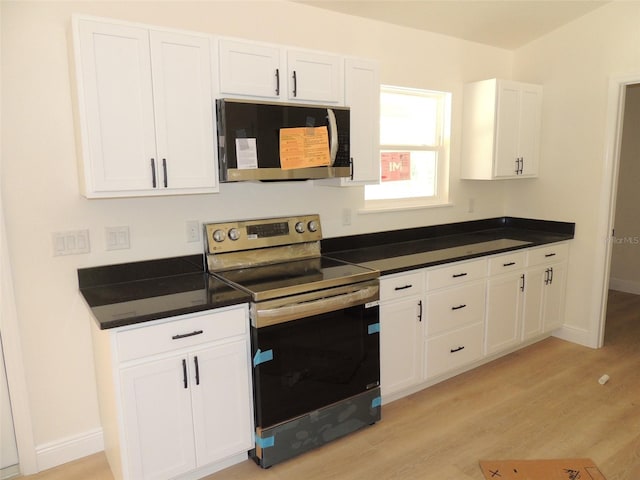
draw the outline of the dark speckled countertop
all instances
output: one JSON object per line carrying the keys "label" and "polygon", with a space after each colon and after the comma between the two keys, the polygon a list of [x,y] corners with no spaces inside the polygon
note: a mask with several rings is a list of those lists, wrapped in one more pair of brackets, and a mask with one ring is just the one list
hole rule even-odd
{"label": "dark speckled countertop", "polygon": [[190,313],[209,310],[248,302],[248,295],[227,285],[206,273],[202,255],[187,256],[81,269],[78,270],[78,276],[80,291],[89,306],[100,329],[107,329]]}
{"label": "dark speckled countertop", "polygon": [[433,226],[327,239],[322,240],[322,249],[323,255],[379,270],[383,275],[395,273],[494,254],[567,240],[574,237],[575,224],[571,223],[517,218],[513,217],[498,218]]}
{"label": "dark speckled countertop", "polygon": [[[108,329],[249,302],[248,295],[207,274],[203,254],[80,269],[78,269],[79,290],[89,306],[100,329]],[[326,239],[320,243],[323,255],[378,270],[383,274],[394,273],[566,240],[574,237],[575,224],[571,223],[504,217],[489,219]]]}

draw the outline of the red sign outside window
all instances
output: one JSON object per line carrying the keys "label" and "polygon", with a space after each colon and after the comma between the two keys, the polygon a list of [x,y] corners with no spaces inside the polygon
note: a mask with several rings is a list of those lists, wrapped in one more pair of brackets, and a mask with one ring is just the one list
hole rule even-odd
{"label": "red sign outside window", "polygon": [[381,152],[381,182],[411,180],[411,165],[410,152]]}

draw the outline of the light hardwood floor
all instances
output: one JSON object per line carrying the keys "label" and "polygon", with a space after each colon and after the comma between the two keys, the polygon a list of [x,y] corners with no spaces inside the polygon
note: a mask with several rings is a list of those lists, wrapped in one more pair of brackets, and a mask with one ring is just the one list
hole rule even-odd
{"label": "light hardwood floor", "polygon": [[[608,480],[640,480],[640,296],[610,291],[605,347],[595,350],[550,338],[471,371],[383,407],[383,420],[370,428],[266,470],[262,470],[249,460],[208,477],[207,480],[329,480],[389,479],[483,480],[478,464],[479,459],[519,459],[589,457],[595,461]],[[97,454],[24,479],[29,480],[113,480],[104,455]],[[605,373],[611,377],[608,383],[600,385],[597,380]]]}

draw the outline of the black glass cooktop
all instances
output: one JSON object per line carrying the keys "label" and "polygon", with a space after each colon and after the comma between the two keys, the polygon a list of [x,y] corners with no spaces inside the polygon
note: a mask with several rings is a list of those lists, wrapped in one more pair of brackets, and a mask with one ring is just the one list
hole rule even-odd
{"label": "black glass cooktop", "polygon": [[251,294],[253,300],[258,301],[359,282],[377,278],[380,273],[376,270],[325,257],[316,257],[316,258],[292,261],[260,266],[250,267],[214,273],[214,275]]}

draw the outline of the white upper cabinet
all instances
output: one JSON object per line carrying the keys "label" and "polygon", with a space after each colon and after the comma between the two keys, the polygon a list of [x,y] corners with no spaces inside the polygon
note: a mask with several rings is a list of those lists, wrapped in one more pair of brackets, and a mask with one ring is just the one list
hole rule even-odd
{"label": "white upper cabinet", "polygon": [[344,84],[343,60],[341,56],[312,51],[291,49],[287,47],[237,39],[219,38],[219,80],[221,96],[256,98],[293,102],[344,105]]}
{"label": "white upper cabinet", "polygon": [[495,79],[466,84],[464,90],[462,160],[461,177],[465,179],[491,179],[536,177],[538,173],[538,165],[541,118],[542,86]]}
{"label": "white upper cabinet", "polygon": [[284,72],[281,66],[281,48],[274,46],[227,39],[219,39],[219,76],[220,94],[225,95],[245,95],[275,99],[279,99],[284,91]]}
{"label": "white upper cabinet", "polygon": [[345,63],[345,105],[350,108],[350,155],[352,163],[352,176],[348,178],[340,178],[319,180],[316,182],[323,185],[344,186],[352,186],[379,183],[380,171],[379,133],[380,129],[380,92],[379,69],[377,62],[356,58],[346,58]]}
{"label": "white upper cabinet", "polygon": [[81,173],[84,194],[89,198],[214,192],[218,190],[215,150],[210,38],[206,36],[161,31],[114,22],[74,17],[79,123],[82,156]]}

